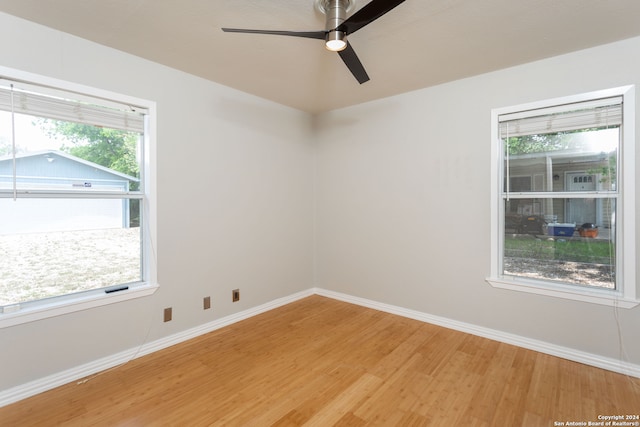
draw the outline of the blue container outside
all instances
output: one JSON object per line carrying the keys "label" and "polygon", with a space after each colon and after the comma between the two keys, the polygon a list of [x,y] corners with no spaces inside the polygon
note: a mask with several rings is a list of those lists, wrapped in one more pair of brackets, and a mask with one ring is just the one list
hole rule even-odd
{"label": "blue container outside", "polygon": [[575,231],[575,224],[569,223],[552,223],[547,225],[547,234],[551,236],[572,236]]}

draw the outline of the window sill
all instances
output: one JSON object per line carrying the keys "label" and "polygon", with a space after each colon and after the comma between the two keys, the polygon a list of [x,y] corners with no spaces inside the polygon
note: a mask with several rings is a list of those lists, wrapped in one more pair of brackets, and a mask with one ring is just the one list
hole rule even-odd
{"label": "window sill", "polygon": [[563,287],[560,285],[556,287],[546,287],[535,282],[529,282],[504,278],[487,278],[486,281],[495,288],[511,290],[566,299],[616,307],[630,309],[635,307],[640,304],[640,301],[633,299],[625,298],[621,295],[607,292],[603,292],[596,290],[581,290],[573,289],[569,286]]}
{"label": "window sill", "polygon": [[21,308],[16,311],[0,313],[0,329],[57,316],[102,306],[151,295],[159,288],[158,284],[142,284],[144,285],[135,286],[123,291],[108,294],[102,291],[73,297],[66,297],[53,301],[30,305]]}

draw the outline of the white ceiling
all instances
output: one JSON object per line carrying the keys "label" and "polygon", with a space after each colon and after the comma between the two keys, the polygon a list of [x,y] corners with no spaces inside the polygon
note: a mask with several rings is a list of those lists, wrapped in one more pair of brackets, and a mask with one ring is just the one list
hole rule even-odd
{"label": "white ceiling", "polygon": [[[312,0],[0,0],[1,11],[103,44],[301,110],[317,113],[389,96],[580,49],[640,35],[640,0],[407,0],[386,15],[350,36],[349,40],[372,79],[360,86],[336,54],[325,50],[320,40],[267,35],[223,33],[220,27],[287,30],[324,30],[324,17],[315,8]],[[355,0],[355,12],[369,1]]]}

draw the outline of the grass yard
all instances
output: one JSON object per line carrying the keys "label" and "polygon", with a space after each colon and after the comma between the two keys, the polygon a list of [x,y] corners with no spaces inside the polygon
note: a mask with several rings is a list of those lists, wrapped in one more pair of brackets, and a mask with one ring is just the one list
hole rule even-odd
{"label": "grass yard", "polygon": [[505,239],[505,256],[522,257],[528,257],[543,260],[555,260],[603,264],[611,264],[612,260],[615,260],[615,246],[612,242],[605,240],[583,239],[538,239],[531,236],[522,236],[524,237],[508,238]]}
{"label": "grass yard", "polygon": [[140,281],[140,237],[139,228],[115,229],[38,233],[14,235],[0,235],[0,306],[104,287],[121,283]]}
{"label": "grass yard", "polygon": [[586,239],[579,238],[575,239],[542,239],[524,235],[505,238],[504,270],[505,274],[581,285],[607,288],[611,289],[615,287],[615,243],[606,240]]}

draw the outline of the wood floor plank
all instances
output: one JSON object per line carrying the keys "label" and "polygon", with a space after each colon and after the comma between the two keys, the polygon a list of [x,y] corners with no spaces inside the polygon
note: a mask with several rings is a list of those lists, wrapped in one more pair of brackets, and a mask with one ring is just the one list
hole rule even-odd
{"label": "wood floor plank", "polygon": [[324,426],[429,426],[454,425],[487,426],[551,426],[556,421],[597,421],[598,414],[634,414],[640,412],[640,380],[506,344],[318,296],[312,296],[141,358],[93,377],[86,382],[69,384],[0,409],[0,425],[15,426]]}
{"label": "wood floor plank", "polygon": [[516,349],[512,364],[508,369],[508,374],[497,406],[494,411],[490,424],[519,425],[522,420],[522,415],[526,410],[526,405],[533,372],[535,364],[535,352],[522,349]]}
{"label": "wood floor plank", "polygon": [[365,373],[347,389],[333,398],[318,412],[309,420],[305,424],[309,426],[316,426],[320,427],[327,426],[332,426],[338,423],[346,415],[350,413],[371,395],[378,388],[383,384],[383,380],[376,376],[371,374]]}

